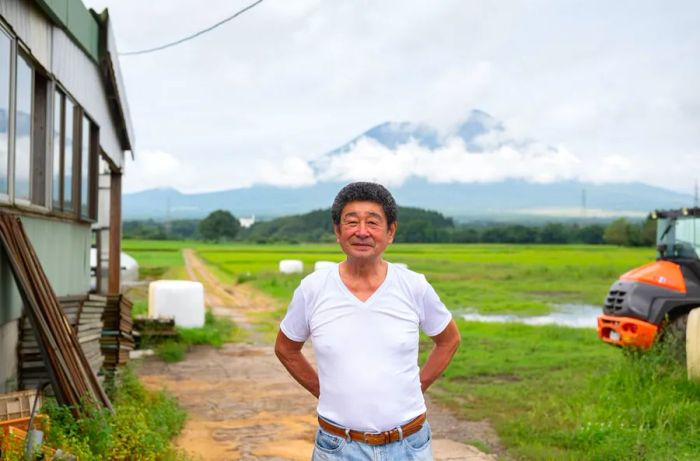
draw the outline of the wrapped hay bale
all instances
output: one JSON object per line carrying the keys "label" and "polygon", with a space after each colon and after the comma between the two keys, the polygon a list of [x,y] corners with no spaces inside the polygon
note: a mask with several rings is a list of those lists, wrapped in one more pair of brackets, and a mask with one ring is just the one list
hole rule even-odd
{"label": "wrapped hay bale", "polygon": [[303,272],[303,262],[300,260],[281,260],[279,263],[279,271],[284,274],[301,273]]}
{"label": "wrapped hay bale", "polygon": [[172,280],[162,280],[149,283],[149,317],[173,317],[177,326],[184,327],[202,327],[205,321],[204,294],[203,286],[200,282]]}

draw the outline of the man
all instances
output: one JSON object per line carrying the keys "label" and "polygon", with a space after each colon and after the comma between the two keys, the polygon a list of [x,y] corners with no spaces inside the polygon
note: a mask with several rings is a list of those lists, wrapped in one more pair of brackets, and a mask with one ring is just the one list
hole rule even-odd
{"label": "man", "polygon": [[[332,217],[335,236],[347,258],[338,265],[317,271],[304,278],[295,292],[277,337],[275,348],[276,355],[297,382],[319,399],[318,408],[319,429],[316,436],[313,460],[432,460],[430,428],[426,420],[423,394],[447,366],[459,345],[460,335],[451,315],[424,276],[385,261],[381,255],[393,240],[397,226],[397,207],[391,194],[381,185],[363,182],[346,185],[337,195],[332,206]],[[433,339],[434,347],[422,369],[418,367],[419,328]],[[304,342],[310,337],[313,343],[318,369],[318,374],[301,352]]]}

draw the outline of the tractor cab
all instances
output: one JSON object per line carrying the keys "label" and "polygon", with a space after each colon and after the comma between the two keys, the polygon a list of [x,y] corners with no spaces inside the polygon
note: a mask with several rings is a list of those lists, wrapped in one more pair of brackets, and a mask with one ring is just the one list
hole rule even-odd
{"label": "tractor cab", "polygon": [[651,217],[657,220],[657,260],[629,271],[621,276],[611,287],[604,302],[603,315],[598,317],[598,334],[601,340],[610,344],[627,347],[649,348],[665,332],[676,331],[684,336],[689,311],[700,305],[700,207],[652,212]]}
{"label": "tractor cab", "polygon": [[700,208],[685,208],[680,210],[653,212],[650,217],[657,220],[657,243],[658,259],[673,260],[700,259]]}

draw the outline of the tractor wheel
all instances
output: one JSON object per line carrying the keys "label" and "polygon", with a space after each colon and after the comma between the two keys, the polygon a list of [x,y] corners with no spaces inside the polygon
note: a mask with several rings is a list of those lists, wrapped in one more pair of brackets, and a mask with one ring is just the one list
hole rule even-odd
{"label": "tractor wheel", "polygon": [[687,330],[689,313],[683,313],[672,318],[666,325],[663,330],[661,338],[663,342],[667,345],[672,355],[681,363],[685,363],[686,359],[686,334]]}
{"label": "tractor wheel", "polygon": [[687,340],[686,345],[688,378],[694,380],[700,380],[700,308],[696,308],[690,312],[687,321]]}

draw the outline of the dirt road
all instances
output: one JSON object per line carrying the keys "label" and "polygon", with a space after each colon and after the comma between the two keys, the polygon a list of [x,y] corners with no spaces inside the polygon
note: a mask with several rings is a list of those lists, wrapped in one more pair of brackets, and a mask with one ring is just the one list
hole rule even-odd
{"label": "dirt road", "polygon": [[[274,356],[271,345],[253,331],[251,313],[277,308],[278,304],[267,296],[245,285],[230,286],[222,283],[191,250],[185,250],[184,254],[189,277],[204,284],[207,304],[219,315],[227,315],[249,330],[252,344],[226,344],[220,349],[202,346],[194,348],[181,363],[167,364],[155,358],[147,358],[138,366],[138,374],[149,388],[165,388],[176,396],[189,415],[186,426],[176,443],[195,457],[206,460],[277,461],[306,461],[310,459],[317,424],[315,418],[316,400],[293,381]],[[499,449],[498,438],[487,423],[459,421],[444,409],[427,400],[434,439],[434,456],[436,461],[483,461],[496,459],[495,455],[487,455],[462,442],[477,439]],[[311,347],[305,351],[312,355]]]}

